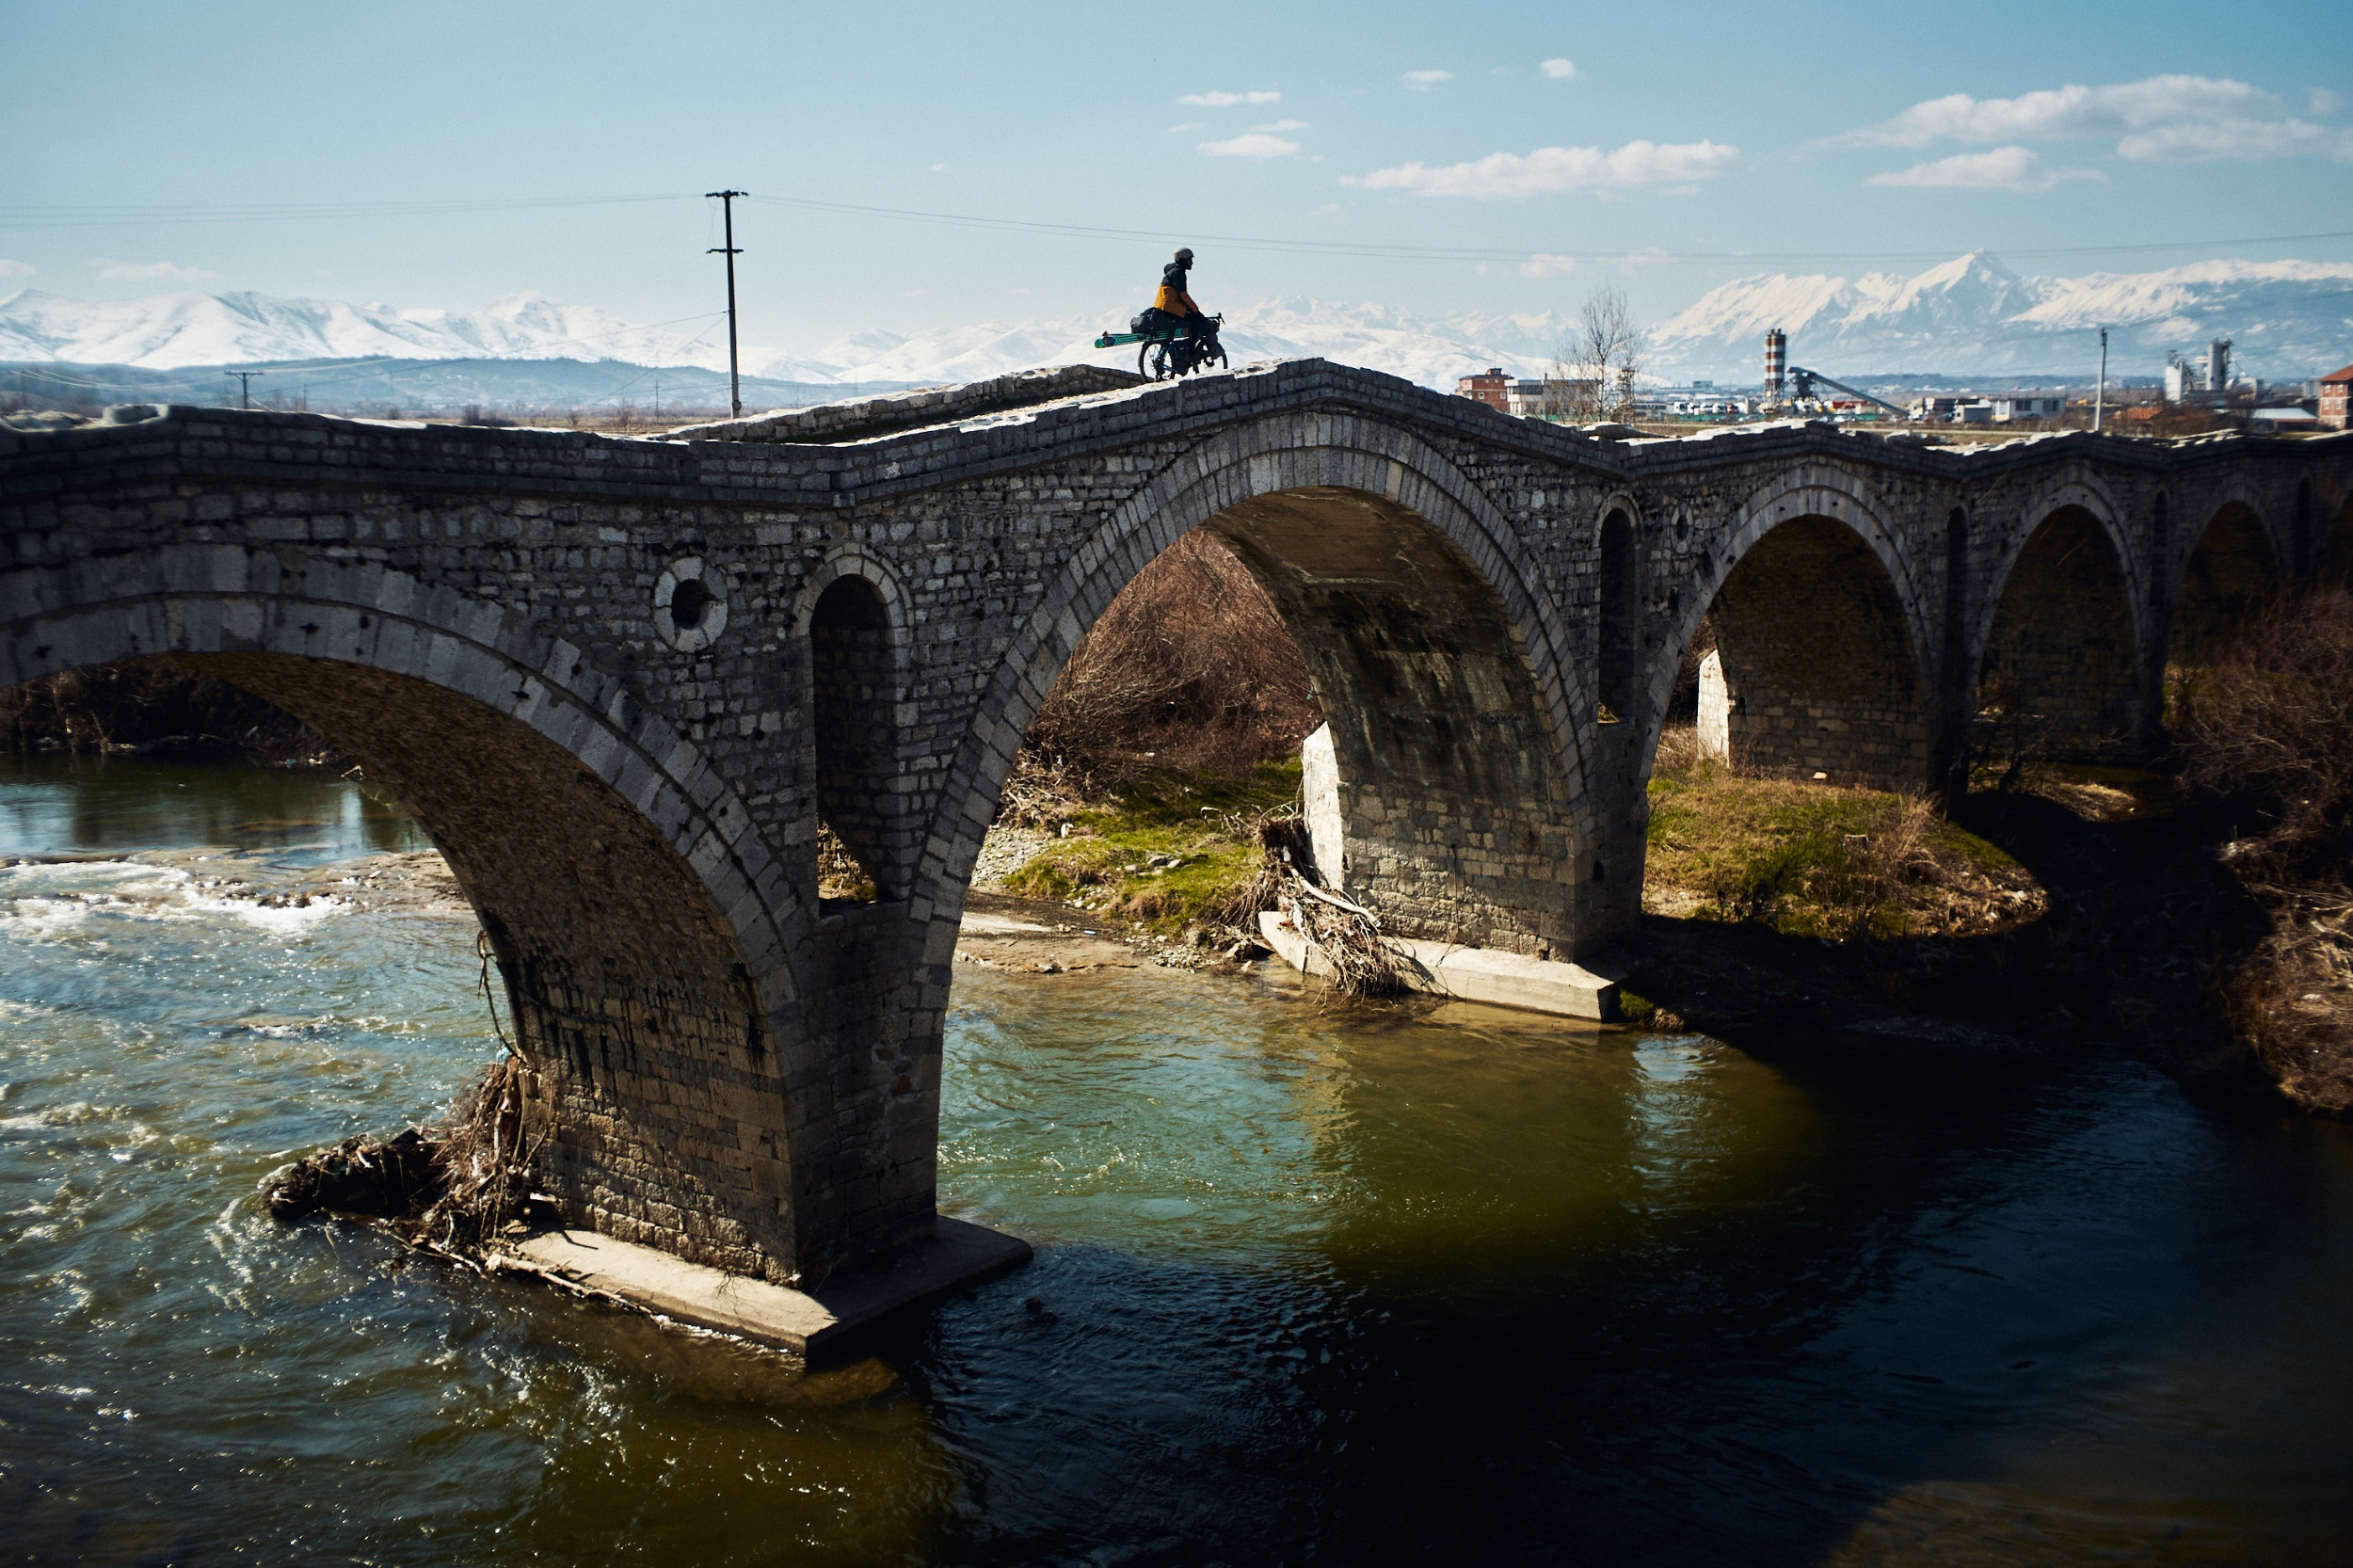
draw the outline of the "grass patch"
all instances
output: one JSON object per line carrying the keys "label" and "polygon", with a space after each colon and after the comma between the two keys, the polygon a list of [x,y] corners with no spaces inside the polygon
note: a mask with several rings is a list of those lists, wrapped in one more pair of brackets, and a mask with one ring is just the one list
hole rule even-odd
{"label": "grass patch", "polygon": [[1174,935],[1200,922],[1206,912],[1226,902],[1256,879],[1262,856],[1257,830],[1261,817],[1291,808],[1300,792],[1300,764],[1295,758],[1261,763],[1246,775],[1156,770],[1124,781],[1101,800],[1078,804],[1064,818],[1070,830],[1006,876],[1001,886],[1011,893],[1071,904]]}
{"label": "grass patch", "polygon": [[2048,901],[2040,885],[2004,850],[1939,816],[1925,799],[1885,792],[1737,776],[1715,763],[1660,771],[1652,780],[1645,906],[1650,912],[1766,925],[1785,935],[1833,939],[1977,934],[2012,927],[2043,914]]}

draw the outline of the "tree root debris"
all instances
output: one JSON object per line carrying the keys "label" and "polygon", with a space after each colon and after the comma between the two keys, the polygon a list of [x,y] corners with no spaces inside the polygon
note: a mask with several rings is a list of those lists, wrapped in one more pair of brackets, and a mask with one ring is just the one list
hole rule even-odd
{"label": "tree root debris", "polygon": [[[491,1064],[454,1103],[448,1115],[431,1128],[410,1128],[382,1142],[354,1138],[276,1170],[263,1184],[262,1199],[273,1218],[289,1223],[321,1212],[373,1219],[419,1248],[445,1256],[480,1258],[487,1245],[519,1223],[532,1208],[552,1207],[552,1201],[530,1191],[530,1153],[522,1124],[523,1063],[511,1054]],[[501,1259],[499,1267],[528,1267],[510,1257]]]}
{"label": "tree root debris", "polygon": [[1259,826],[1263,858],[1258,875],[1218,912],[1222,920],[1245,930],[1255,941],[1255,919],[1260,910],[1276,909],[1331,964],[1333,986],[1346,996],[1364,999],[1396,997],[1408,993],[1402,960],[1382,934],[1377,914],[1320,886],[1307,825],[1297,816],[1267,818]]}

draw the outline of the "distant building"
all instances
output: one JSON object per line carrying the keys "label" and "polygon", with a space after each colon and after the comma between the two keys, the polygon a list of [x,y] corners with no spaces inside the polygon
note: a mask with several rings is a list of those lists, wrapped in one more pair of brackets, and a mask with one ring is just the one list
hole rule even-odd
{"label": "distant building", "polygon": [[1506,410],[1521,417],[1554,418],[1590,417],[1590,411],[1597,399],[1598,383],[1591,379],[1545,377],[1517,379],[1509,383],[1506,392]]}
{"label": "distant building", "polygon": [[2231,385],[2230,361],[2232,344],[2229,339],[2214,339],[2206,356],[2197,360],[2186,360],[2177,353],[2169,355],[2165,376],[2165,400],[2169,404],[2206,408],[2227,404]]}
{"label": "distant building", "polygon": [[1499,410],[1508,411],[1508,391],[1513,380],[1498,367],[1491,367],[1482,373],[1458,377],[1457,394],[1484,403]]}
{"label": "distant building", "polygon": [[2060,418],[2065,413],[2066,402],[2064,396],[2018,393],[1993,399],[1992,419],[1996,423],[2008,423],[2022,420]]}
{"label": "distant building", "polygon": [[2256,428],[2277,430],[2309,430],[2320,428],[2320,423],[2312,411],[2299,406],[2281,406],[2256,408],[2250,416]]}
{"label": "distant building", "polygon": [[2346,429],[2353,418],[2353,365],[2348,365],[2321,378],[2318,384],[2318,421],[2324,427],[2340,430]]}

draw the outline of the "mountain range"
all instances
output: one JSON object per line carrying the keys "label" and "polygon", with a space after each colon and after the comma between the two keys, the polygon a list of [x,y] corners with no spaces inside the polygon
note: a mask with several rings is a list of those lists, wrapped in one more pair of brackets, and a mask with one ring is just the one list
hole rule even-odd
{"label": "mountain range", "polygon": [[1728,374],[1744,382],[1760,375],[1762,335],[1776,325],[1788,333],[1790,360],[1843,376],[1911,373],[2092,376],[2098,361],[2097,328],[2108,327],[2111,375],[2154,376],[2169,351],[2201,354],[2215,336],[2233,339],[2235,364],[2246,374],[2290,380],[2325,373],[2353,359],[2353,264],[2217,261],[2138,274],[2097,273],[2075,278],[2023,277],[1978,250],[1910,277],[1880,272],[1857,278],[1776,275],[1743,279],[1719,286],[1649,333],[1651,366],[1689,374]]}
{"label": "mountain range", "polygon": [[[1843,377],[1912,375],[2089,377],[2097,361],[2096,327],[2111,328],[2110,375],[2154,376],[2168,351],[2201,352],[2211,336],[2231,336],[2242,371],[2285,380],[2318,374],[2353,359],[2353,264],[2216,261],[2149,273],[2025,278],[1980,250],[1911,276],[1756,276],[1721,284],[1649,331],[1646,370],[1660,377],[1755,381],[1765,329],[1778,325],[1789,334],[1791,360]],[[134,367],[145,371],[329,360],[464,361],[483,401],[498,401],[505,379],[552,384],[547,361],[610,361],[626,376],[631,367],[727,368],[722,318],[645,327],[601,310],[518,294],[475,313],[194,291],[94,303],[25,288],[0,297],[0,363]],[[1416,315],[1393,307],[1293,297],[1228,311],[1224,337],[1233,361],[1312,356],[1369,366],[1449,391],[1458,376],[1490,365],[1540,375],[1576,314],[1573,303],[1547,313]],[[1092,348],[1096,332],[1125,325],[1124,310],[1093,315],[943,327],[905,335],[876,330],[843,337],[805,357],[747,345],[744,371],[776,384],[887,386],[969,380],[1038,365],[1121,360],[1120,351]]]}

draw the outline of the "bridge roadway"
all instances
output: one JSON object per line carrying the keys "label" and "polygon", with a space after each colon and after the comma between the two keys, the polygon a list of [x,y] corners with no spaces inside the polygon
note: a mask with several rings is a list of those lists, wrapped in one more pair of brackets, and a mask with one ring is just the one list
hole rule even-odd
{"label": "bridge roadway", "polygon": [[[943,1014],[968,879],[1020,736],[1080,637],[1137,570],[1188,529],[1210,529],[1259,576],[1300,639],[1332,723],[1348,888],[1401,935],[1568,960],[1628,929],[1641,909],[1647,776],[1680,659],[1706,616],[1720,645],[1716,728],[1741,766],[1929,789],[1950,779],[1983,701],[2054,756],[2130,758],[2156,744],[2162,671],[2267,584],[2343,568],[2353,554],[2353,436],[2156,443],[2076,434],[1970,449],[1796,424],[1659,441],[1597,440],[1355,369],[1305,360],[1151,387],[1086,367],[636,440],[184,408],[118,409],[103,425],[0,437],[0,686],[122,658],[170,657],[204,666],[311,721],[417,812],[476,906],[503,972],[530,1074],[539,1175],[576,1225],[786,1285],[893,1253],[932,1235]],[[813,842],[828,821],[881,889],[872,904],[820,904]]]}

